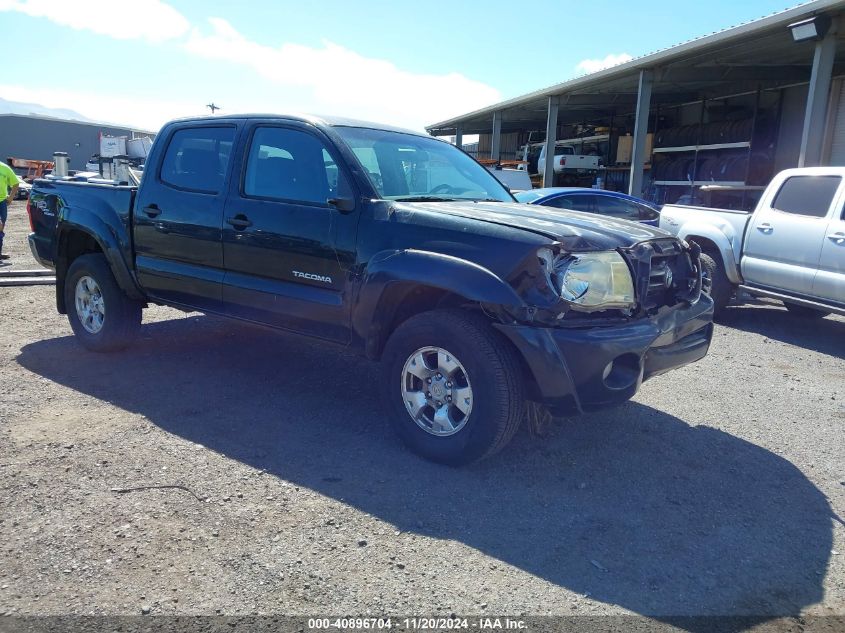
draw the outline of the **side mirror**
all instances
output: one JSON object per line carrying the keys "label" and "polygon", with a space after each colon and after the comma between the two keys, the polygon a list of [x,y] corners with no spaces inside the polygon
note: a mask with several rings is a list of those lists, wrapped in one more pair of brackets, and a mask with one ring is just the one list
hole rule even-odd
{"label": "side mirror", "polygon": [[327,204],[336,208],[340,213],[347,213],[354,211],[356,204],[353,198],[338,197],[326,199]]}

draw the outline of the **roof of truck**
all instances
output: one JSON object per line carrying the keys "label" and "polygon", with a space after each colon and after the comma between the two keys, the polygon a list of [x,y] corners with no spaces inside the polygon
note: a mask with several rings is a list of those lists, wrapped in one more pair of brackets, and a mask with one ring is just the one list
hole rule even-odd
{"label": "roof of truck", "polygon": [[317,115],[298,113],[243,113],[241,114],[213,115],[181,118],[176,120],[180,122],[195,121],[209,121],[253,119],[284,119],[324,125],[331,127],[355,127],[390,131],[432,138],[424,132],[378,123],[339,116]]}

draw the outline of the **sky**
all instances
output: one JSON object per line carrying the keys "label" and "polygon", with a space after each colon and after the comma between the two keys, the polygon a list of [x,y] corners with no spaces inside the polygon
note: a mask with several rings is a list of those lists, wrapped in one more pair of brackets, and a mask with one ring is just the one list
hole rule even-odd
{"label": "sky", "polygon": [[351,116],[415,129],[660,49],[793,6],[788,0],[538,0],[527,2],[483,0],[409,2],[400,0],[57,0],[0,0],[1,56],[12,57],[13,63],[0,63],[0,99],[74,110],[89,118],[155,130],[170,118],[208,114],[207,103],[222,105],[221,113],[256,112],[302,112]]}

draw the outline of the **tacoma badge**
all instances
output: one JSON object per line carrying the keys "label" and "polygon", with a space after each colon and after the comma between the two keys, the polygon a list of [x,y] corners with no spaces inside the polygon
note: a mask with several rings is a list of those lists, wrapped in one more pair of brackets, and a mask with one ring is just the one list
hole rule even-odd
{"label": "tacoma badge", "polygon": [[307,273],[294,270],[292,272],[295,277],[318,281],[331,284],[333,280],[328,276],[324,276],[311,273]]}

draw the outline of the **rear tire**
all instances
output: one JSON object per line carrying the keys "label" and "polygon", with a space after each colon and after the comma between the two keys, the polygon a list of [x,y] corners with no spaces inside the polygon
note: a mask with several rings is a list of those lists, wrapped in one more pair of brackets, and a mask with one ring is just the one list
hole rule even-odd
{"label": "rear tire", "polygon": [[443,310],[423,313],[411,318],[398,327],[387,343],[383,357],[382,387],[393,427],[403,441],[412,451],[432,461],[453,465],[472,463],[498,452],[511,440],[524,415],[523,379],[516,354],[507,341],[497,333],[483,317],[459,310]]}
{"label": "rear tire", "polygon": [[723,266],[720,259],[710,254],[702,253],[700,259],[704,274],[709,278],[709,287],[706,291],[714,302],[714,316],[719,316],[728,304],[734,291],[733,285],[727,277]]}
{"label": "rear tire", "polygon": [[127,297],[117,284],[106,258],[101,254],[87,254],[75,259],[68,270],[64,291],[68,318],[75,336],[86,349],[98,352],[116,351],[124,348],[132,342],[140,329],[142,313],[142,304]]}
{"label": "rear tire", "polygon": [[790,313],[798,317],[810,319],[821,319],[831,314],[830,312],[822,311],[796,304],[784,302],[784,305]]}

